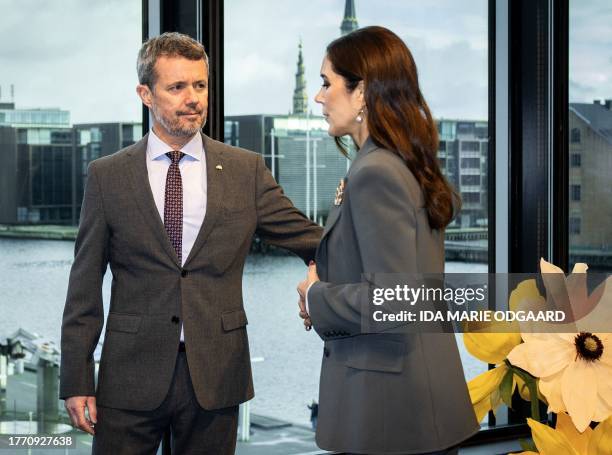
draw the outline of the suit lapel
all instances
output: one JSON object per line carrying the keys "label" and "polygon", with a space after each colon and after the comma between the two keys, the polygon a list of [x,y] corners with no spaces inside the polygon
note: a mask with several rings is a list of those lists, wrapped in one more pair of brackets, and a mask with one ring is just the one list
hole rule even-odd
{"label": "suit lapel", "polygon": [[330,211],[323,231],[322,238],[325,238],[339,219],[341,212],[342,205],[337,206],[333,204]]}
{"label": "suit lapel", "polygon": [[[327,264],[327,237],[341,216],[342,208],[342,202],[339,206],[333,205],[328,216],[324,229],[320,244],[317,250],[317,255],[316,259],[318,264]],[[349,169],[345,178],[345,191],[346,191],[352,170],[355,164],[364,156],[379,147],[369,138],[364,143],[362,147],[358,152]],[[324,268],[323,272],[326,276],[326,271]]]}
{"label": "suit lapel", "polygon": [[222,199],[224,183],[223,176],[224,176],[223,169],[224,165],[223,156],[223,151],[221,144],[211,139],[207,136],[203,134],[204,154],[206,162],[207,188],[207,200],[205,217],[194,244],[185,262],[185,267],[192,260],[205,243],[215,224],[219,217],[222,207]]}
{"label": "suit lapel", "polygon": [[133,194],[138,206],[144,217],[147,225],[151,228],[155,236],[164,250],[176,265],[180,267],[179,259],[170,241],[156,206],[151,189],[148,174],[146,163],[146,153],[148,136],[148,132],[140,141],[136,143],[128,153],[129,157],[128,161],[129,179]]}

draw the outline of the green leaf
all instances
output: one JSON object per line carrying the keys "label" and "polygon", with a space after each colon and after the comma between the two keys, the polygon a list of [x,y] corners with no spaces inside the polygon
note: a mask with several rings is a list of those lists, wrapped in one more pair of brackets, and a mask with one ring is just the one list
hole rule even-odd
{"label": "green leaf", "polygon": [[500,391],[501,397],[504,403],[510,408],[512,408],[513,379],[513,371],[510,369],[504,376],[500,384]]}
{"label": "green leaf", "polygon": [[519,443],[523,451],[529,451],[538,452],[538,450],[533,440],[531,439],[519,439]]}

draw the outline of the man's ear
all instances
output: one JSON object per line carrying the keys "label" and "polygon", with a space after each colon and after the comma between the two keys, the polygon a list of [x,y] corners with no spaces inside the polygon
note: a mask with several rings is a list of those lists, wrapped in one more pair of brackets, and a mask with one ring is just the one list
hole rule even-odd
{"label": "man's ear", "polygon": [[139,84],[136,88],[137,93],[141,99],[144,105],[150,108],[152,105],[152,92],[148,85],[144,84]]}

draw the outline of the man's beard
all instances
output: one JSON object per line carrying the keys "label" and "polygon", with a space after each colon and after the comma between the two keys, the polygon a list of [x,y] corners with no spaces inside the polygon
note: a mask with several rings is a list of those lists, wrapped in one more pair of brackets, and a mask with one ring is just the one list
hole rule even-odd
{"label": "man's beard", "polygon": [[152,112],[156,119],[171,136],[178,137],[191,137],[201,130],[206,123],[206,116],[201,124],[194,124],[191,126],[182,126],[180,120],[179,114],[176,114],[178,118],[172,118],[162,115],[153,105]]}

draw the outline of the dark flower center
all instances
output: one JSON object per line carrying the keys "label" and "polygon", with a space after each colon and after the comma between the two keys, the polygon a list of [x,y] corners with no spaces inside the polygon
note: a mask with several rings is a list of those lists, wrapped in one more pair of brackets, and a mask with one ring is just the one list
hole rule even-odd
{"label": "dark flower center", "polygon": [[599,337],[589,332],[581,332],[574,338],[577,353],[577,357],[579,357],[586,361],[592,362],[600,359],[603,353],[603,344]]}

